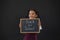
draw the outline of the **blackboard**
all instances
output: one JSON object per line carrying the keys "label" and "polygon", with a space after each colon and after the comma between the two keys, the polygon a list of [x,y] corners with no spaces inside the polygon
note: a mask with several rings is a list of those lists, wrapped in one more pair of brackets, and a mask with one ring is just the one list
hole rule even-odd
{"label": "blackboard", "polygon": [[31,19],[27,18],[23,18],[21,19],[20,20],[21,25],[20,29],[20,33],[39,33],[40,32],[38,22],[39,24],[40,20],[39,18]]}

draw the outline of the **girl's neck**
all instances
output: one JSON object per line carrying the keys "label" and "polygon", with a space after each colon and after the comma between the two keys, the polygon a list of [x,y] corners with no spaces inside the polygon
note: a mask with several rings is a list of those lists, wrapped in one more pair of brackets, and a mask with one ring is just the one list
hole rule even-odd
{"label": "girl's neck", "polygon": [[28,18],[31,19],[36,19],[34,18]]}

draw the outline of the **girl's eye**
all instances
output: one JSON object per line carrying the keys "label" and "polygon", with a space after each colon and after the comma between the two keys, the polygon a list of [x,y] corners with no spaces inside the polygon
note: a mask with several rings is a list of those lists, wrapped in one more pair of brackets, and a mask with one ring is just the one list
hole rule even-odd
{"label": "girl's eye", "polygon": [[32,15],[34,15],[33,13]]}
{"label": "girl's eye", "polygon": [[36,15],[34,13],[30,13],[29,15]]}
{"label": "girl's eye", "polygon": [[34,15],[34,13],[31,14]]}

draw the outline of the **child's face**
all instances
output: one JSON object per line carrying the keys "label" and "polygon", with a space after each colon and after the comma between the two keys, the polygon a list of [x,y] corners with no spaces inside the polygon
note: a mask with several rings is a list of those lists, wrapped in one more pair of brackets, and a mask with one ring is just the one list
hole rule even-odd
{"label": "child's face", "polygon": [[37,17],[37,13],[36,15],[35,11],[31,10],[30,12],[29,10],[29,18],[36,18]]}

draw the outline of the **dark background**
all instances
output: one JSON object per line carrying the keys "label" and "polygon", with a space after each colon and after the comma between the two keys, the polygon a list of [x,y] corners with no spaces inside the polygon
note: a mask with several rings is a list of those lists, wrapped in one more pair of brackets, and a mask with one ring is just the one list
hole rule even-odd
{"label": "dark background", "polygon": [[60,35],[59,31],[59,27],[58,29],[59,25],[59,13],[58,15],[59,11],[59,1],[57,0],[3,0],[1,1],[2,7],[1,5],[2,10],[1,11],[1,16],[0,14],[1,18],[0,17],[1,21],[0,24],[1,22],[1,28],[0,26],[1,30],[0,36],[1,40],[22,40],[24,35],[19,33],[19,28],[18,23],[19,25],[19,19],[22,18],[27,17],[28,9],[30,8],[34,8],[38,10],[39,12],[39,14],[40,16],[43,29],[42,29],[40,34],[38,34],[38,40],[59,40],[59,33]]}

